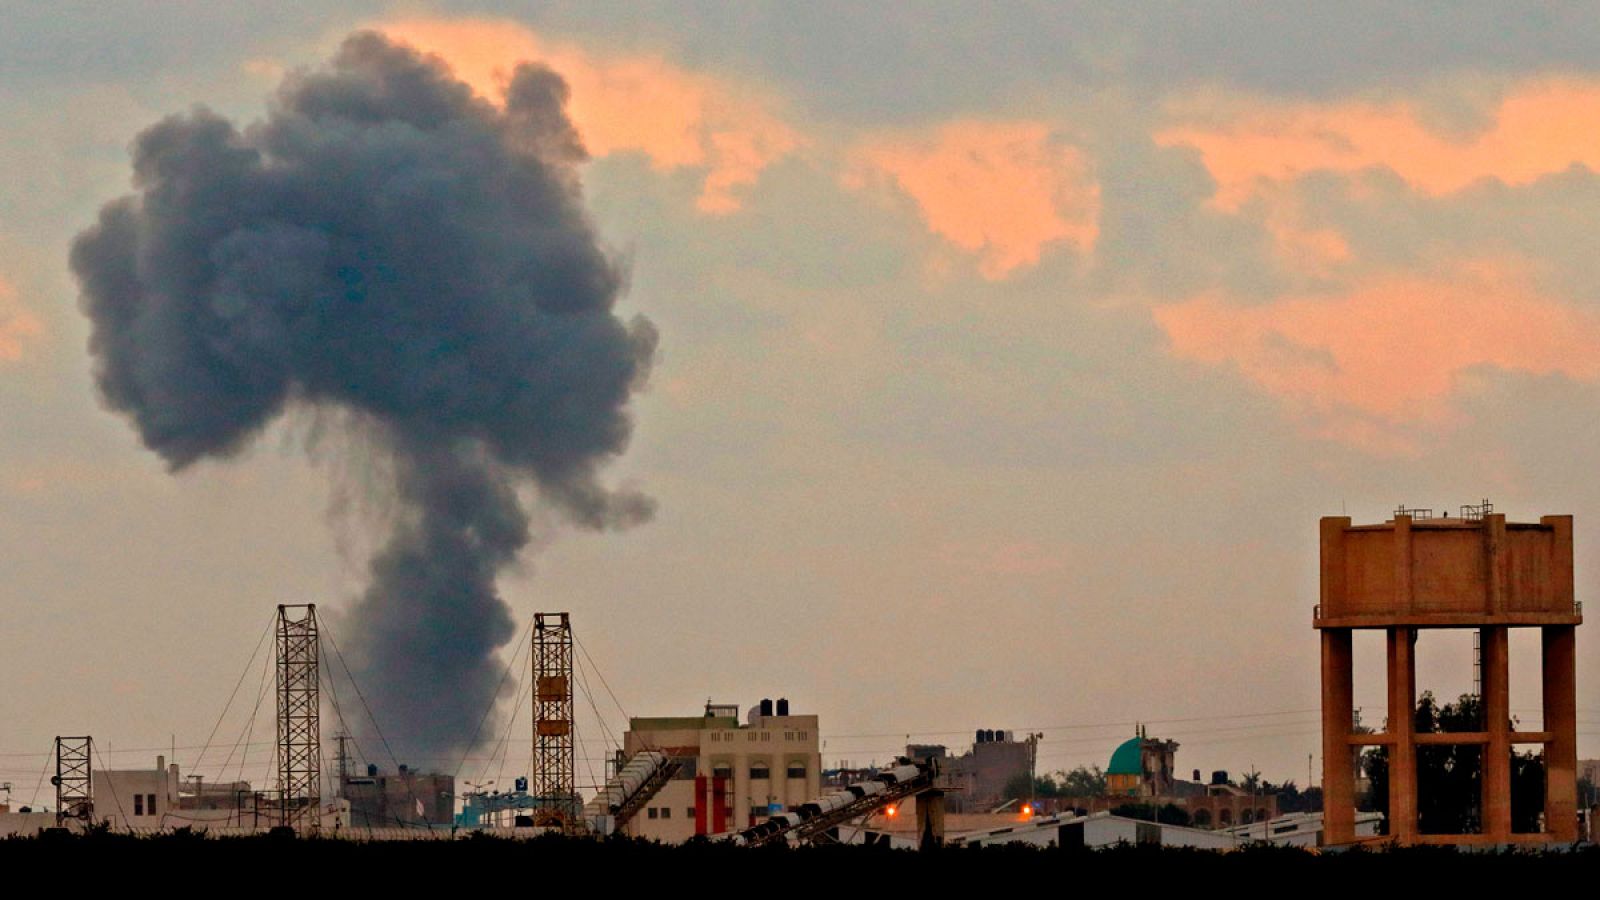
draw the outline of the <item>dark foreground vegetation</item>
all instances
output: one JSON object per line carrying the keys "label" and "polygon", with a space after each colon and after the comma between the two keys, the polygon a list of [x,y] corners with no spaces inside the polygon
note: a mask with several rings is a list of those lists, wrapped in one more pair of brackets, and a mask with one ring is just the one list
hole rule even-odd
{"label": "dark foreground vegetation", "polygon": [[1600,848],[1588,845],[1554,851],[1460,851],[1438,847],[1317,852],[1268,845],[1226,852],[1124,845],[1093,851],[1019,846],[947,849],[923,853],[856,846],[745,849],[701,840],[677,847],[627,839],[592,840],[549,836],[522,841],[477,835],[454,841],[363,842],[270,836],[211,839],[183,832],[153,837],[51,835],[0,840],[0,872],[50,871],[79,883],[103,877],[113,882],[134,872],[184,873],[185,877],[266,875],[281,888],[284,873],[302,873],[323,888],[339,884],[422,886],[445,882],[459,885],[523,884],[536,873],[607,890],[682,879],[734,885],[740,880],[810,887],[872,884],[956,890],[959,885],[988,884],[998,890],[1060,888],[1096,876],[1151,885],[1315,886],[1414,883],[1480,886],[1511,877],[1526,885],[1584,884],[1600,873]]}

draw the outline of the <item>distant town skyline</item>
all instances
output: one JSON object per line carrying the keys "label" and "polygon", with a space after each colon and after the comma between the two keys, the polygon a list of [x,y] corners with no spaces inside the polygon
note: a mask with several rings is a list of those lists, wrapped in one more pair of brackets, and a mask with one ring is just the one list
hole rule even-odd
{"label": "distant town skyline", "polygon": [[[819,719],[824,763],[885,761],[911,742],[965,747],[979,727],[1040,733],[1040,771],[1102,765],[1137,724],[1178,743],[1177,770],[1259,771],[1274,782],[1318,776],[1317,518],[1381,522],[1399,505],[1450,510],[1488,498],[1513,521],[1573,514],[1578,600],[1600,585],[1600,489],[1587,471],[1600,420],[1600,262],[1590,234],[1600,207],[1600,41],[1594,5],[1289,4],[1266,11],[1221,4],[918,5],[655,3],[30,4],[0,0],[0,167],[0,498],[0,610],[0,778],[26,803],[54,735],[92,733],[114,766],[143,765],[165,749],[189,772],[236,683],[257,684],[247,659],[278,603],[316,602],[341,641],[396,513],[380,456],[341,428],[338,409],[293,409],[239,455],[172,472],[99,397],[68,246],[107,202],[130,191],[130,144],[143,129],[201,105],[241,126],[266,118],[285,79],[328,61],[348,34],[366,29],[440,57],[480,100],[500,106],[516,63],[543,63],[566,83],[566,110],[589,159],[576,167],[597,240],[625,271],[618,317],[646,316],[660,335],[625,450],[598,476],[608,489],[654,500],[655,519],[620,532],[578,530],[524,484],[533,540],[497,583],[520,635],[535,610],[569,610],[583,646],[629,715],[691,715],[705,703],[785,697]],[[1471,689],[1470,633],[1419,644],[1418,686],[1447,699]],[[1578,629],[1578,756],[1600,757],[1600,665]],[[1531,728],[1538,709],[1536,642],[1512,635],[1511,707]],[[1382,718],[1382,641],[1357,636],[1355,701],[1369,721]],[[623,713],[603,695],[578,710],[596,768]],[[213,743],[238,740],[244,724],[230,718]]]}

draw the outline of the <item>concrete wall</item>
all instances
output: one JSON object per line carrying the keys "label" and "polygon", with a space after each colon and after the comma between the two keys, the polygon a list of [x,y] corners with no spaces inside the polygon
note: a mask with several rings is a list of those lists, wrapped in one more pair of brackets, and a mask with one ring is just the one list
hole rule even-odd
{"label": "concrete wall", "polygon": [[1505,624],[1574,624],[1572,516],[1545,516],[1537,523],[1507,523],[1503,515],[1491,514],[1481,519],[1414,519],[1406,515],[1382,524],[1353,526],[1347,517],[1329,517],[1322,520],[1322,579],[1320,617],[1334,627],[1359,626],[1361,617],[1416,617],[1415,625],[1450,621],[1459,616],[1490,616]]}

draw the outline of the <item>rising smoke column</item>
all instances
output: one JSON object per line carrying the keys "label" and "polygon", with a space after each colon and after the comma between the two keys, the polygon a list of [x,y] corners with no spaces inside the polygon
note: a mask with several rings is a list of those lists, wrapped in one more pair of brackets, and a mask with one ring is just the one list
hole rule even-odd
{"label": "rising smoke column", "polygon": [[204,108],[168,118],[139,135],[133,147],[135,193],[110,202],[70,249],[102,396],[176,472],[202,459],[233,456],[291,405],[332,408],[389,455],[400,514],[386,545],[371,562],[369,586],[343,628],[348,654],[381,726],[411,751],[445,757],[463,750],[496,692],[500,671],[495,652],[513,637],[513,620],[494,583],[529,540],[529,519],[516,491],[531,484],[543,502],[594,530],[648,519],[649,499],[603,488],[596,471],[629,440],[628,400],[647,375],[657,336],[645,319],[624,323],[612,312],[624,275],[603,250],[583,207],[577,165],[586,157],[564,110],[567,86],[551,70],[528,65],[516,70],[503,109],[477,98],[437,60],[363,32],[349,37],[326,69],[293,73],[280,87],[265,118],[242,129]]}

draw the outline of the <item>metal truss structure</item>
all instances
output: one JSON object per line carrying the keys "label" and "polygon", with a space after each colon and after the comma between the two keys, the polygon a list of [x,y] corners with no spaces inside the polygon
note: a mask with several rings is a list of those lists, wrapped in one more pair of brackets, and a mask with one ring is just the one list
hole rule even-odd
{"label": "metal truss structure", "polygon": [[535,613],[533,641],[534,711],[533,720],[534,764],[532,793],[540,801],[534,825],[557,827],[569,832],[582,829],[578,796],[575,789],[574,722],[573,703],[573,641],[569,613]]}
{"label": "metal truss structure", "polygon": [[51,781],[56,791],[56,827],[64,827],[69,820],[80,820],[86,824],[93,821],[92,770],[92,736],[63,737],[58,735],[55,739],[56,772]]}
{"label": "metal truss structure", "polygon": [[[318,833],[321,824],[320,799],[321,774],[320,766],[319,639],[315,605],[278,605],[276,682],[277,724],[278,824],[306,833]],[[301,611],[298,618],[291,618],[291,611]]]}

